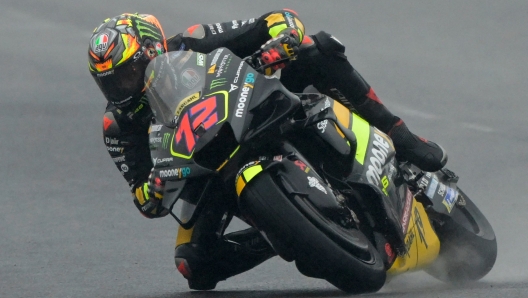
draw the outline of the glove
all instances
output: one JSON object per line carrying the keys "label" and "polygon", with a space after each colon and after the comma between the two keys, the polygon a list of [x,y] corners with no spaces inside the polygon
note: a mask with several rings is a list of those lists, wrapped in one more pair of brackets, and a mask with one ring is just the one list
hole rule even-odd
{"label": "glove", "polygon": [[163,197],[165,182],[161,180],[156,171],[153,169],[150,174],[148,178],[147,182],[140,186],[135,189],[134,198],[134,203],[143,216],[150,218],[157,218],[166,216],[168,214],[168,210],[164,208],[161,204]]}
{"label": "glove", "polygon": [[296,38],[297,34],[293,29],[291,33],[281,33],[276,37],[270,40],[261,46],[261,50],[260,59],[263,64],[268,64],[284,59],[289,58],[289,59],[279,64],[274,65],[270,67],[265,68],[264,72],[267,76],[273,74],[276,70],[284,68],[288,64],[289,60],[295,60],[299,49],[299,43]]}

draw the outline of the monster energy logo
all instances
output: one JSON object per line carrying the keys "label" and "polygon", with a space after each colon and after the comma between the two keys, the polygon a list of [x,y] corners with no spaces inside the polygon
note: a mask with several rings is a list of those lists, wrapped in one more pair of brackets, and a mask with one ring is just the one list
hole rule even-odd
{"label": "monster energy logo", "polygon": [[144,21],[140,19],[136,19],[137,26],[139,33],[141,39],[145,39],[143,38],[148,37],[155,40],[161,40],[162,38],[161,34],[158,28],[152,24],[148,22]]}
{"label": "monster energy logo", "polygon": [[170,138],[171,134],[169,133],[165,133],[163,137],[162,146],[163,149],[167,149],[168,145],[170,141]]}
{"label": "monster energy logo", "polygon": [[226,78],[218,78],[220,79],[216,79],[212,80],[211,84],[209,89],[211,89],[215,88],[220,87],[226,84],[227,81]]}

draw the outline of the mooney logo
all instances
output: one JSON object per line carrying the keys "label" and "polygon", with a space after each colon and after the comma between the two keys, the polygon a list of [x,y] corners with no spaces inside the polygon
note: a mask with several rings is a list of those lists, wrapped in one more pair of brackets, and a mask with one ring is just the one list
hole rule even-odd
{"label": "mooney logo", "polygon": [[165,170],[161,170],[159,173],[161,178],[169,178],[176,177],[181,179],[189,175],[191,171],[192,170],[188,167],[183,167],[185,168],[178,168]]}
{"label": "mooney logo", "polygon": [[289,27],[294,28],[296,27],[294,23],[294,18],[289,12],[285,12],[285,15],[289,25]]}
{"label": "mooney logo", "polygon": [[239,96],[237,107],[235,114],[235,116],[241,118],[243,115],[246,104],[247,98],[250,94],[250,92],[253,88],[253,84],[255,81],[255,74],[250,72],[248,72],[245,78],[244,85],[240,93],[240,98]]}
{"label": "mooney logo", "polygon": [[370,164],[366,173],[367,179],[371,184],[380,185],[381,175],[383,171],[383,168],[387,159],[390,145],[385,139],[377,134],[373,134],[376,140],[373,143],[374,146],[371,151],[372,155],[370,158]]}

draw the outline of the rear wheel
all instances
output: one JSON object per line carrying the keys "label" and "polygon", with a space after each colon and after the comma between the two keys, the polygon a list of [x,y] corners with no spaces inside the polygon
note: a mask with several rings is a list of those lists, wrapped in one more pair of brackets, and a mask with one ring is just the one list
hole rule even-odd
{"label": "rear wheel", "polygon": [[492,268],[495,262],[497,255],[497,243],[494,231],[488,221],[478,208],[466,195],[462,190],[458,189],[460,196],[452,211],[449,216],[442,216],[439,218],[433,215],[433,225],[441,242],[439,258],[429,267],[425,271],[436,278],[443,281],[453,283],[461,283],[479,280],[487,274]]}
{"label": "rear wheel", "polygon": [[373,292],[379,290],[385,283],[386,275],[382,259],[376,249],[360,231],[354,228],[346,228],[323,215],[311,202],[299,194],[288,196],[281,186],[280,178],[268,172],[263,172],[251,180],[240,196],[240,207],[243,212],[268,239],[281,257],[288,261],[295,260],[298,270],[307,276],[325,279],[338,288],[346,292],[355,293]]}

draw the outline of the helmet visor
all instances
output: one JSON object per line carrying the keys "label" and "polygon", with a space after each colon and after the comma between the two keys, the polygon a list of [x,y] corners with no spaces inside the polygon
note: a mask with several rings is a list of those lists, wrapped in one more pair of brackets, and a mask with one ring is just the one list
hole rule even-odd
{"label": "helmet visor", "polygon": [[145,70],[149,60],[140,58],[135,61],[131,60],[111,70],[102,73],[92,74],[96,82],[107,99],[109,101],[117,107],[122,108],[128,105],[134,100],[138,100],[142,97],[144,90],[144,82]]}

